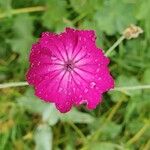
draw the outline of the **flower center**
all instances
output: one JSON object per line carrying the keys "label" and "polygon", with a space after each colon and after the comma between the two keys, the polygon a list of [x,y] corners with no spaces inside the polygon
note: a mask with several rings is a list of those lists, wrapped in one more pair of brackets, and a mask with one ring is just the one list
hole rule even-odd
{"label": "flower center", "polygon": [[65,61],[64,68],[66,71],[72,71],[74,68],[75,67],[73,61],[69,60],[66,62]]}

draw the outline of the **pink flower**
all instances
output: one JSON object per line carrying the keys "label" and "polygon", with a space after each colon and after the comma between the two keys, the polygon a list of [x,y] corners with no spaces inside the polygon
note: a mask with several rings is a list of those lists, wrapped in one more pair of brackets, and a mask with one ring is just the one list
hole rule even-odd
{"label": "pink flower", "polygon": [[35,95],[47,102],[55,103],[56,107],[60,112],[64,113],[69,111],[73,105],[78,106],[86,102],[88,109],[95,109],[97,105],[101,102],[103,93],[114,87],[114,81],[110,74],[108,67],[109,59],[103,54],[102,50],[96,47],[95,39],[96,39],[94,31],[90,30],[77,30],[69,28],[66,28],[66,31],[60,34],[51,33],[47,32],[42,33],[42,35],[37,44],[33,44],[31,51],[30,58],[30,67],[27,74],[27,82],[35,87]]}

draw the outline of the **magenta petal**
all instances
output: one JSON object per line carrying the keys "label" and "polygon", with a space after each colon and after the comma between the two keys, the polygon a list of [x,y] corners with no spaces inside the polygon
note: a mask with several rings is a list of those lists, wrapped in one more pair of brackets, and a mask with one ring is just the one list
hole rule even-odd
{"label": "magenta petal", "polygon": [[30,67],[28,71],[26,76],[28,83],[34,86],[35,90],[35,95],[42,99],[42,100],[46,102],[55,103],[56,107],[60,112],[64,113],[69,111],[74,105],[78,106],[82,104],[86,104],[87,109],[95,109],[102,100],[102,94],[107,91],[114,87],[114,81],[110,73],[108,68],[109,60],[104,54],[102,50],[96,47],[96,36],[94,30],[78,30],[70,28],[66,28],[65,32],[58,34],[48,32],[44,32],[38,42],[32,46],[29,60],[30,60]]}

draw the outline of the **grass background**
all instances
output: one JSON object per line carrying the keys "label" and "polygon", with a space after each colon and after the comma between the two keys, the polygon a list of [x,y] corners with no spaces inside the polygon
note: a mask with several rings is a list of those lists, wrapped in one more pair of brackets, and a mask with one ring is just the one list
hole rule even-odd
{"label": "grass background", "polygon": [[[92,29],[96,31],[97,37],[97,45],[106,51],[120,36],[123,30],[131,24],[137,24],[145,31],[139,38],[131,40],[126,40],[117,47],[111,54],[111,61],[110,68],[116,82],[116,86],[133,86],[137,85],[150,84],[150,52],[149,48],[150,44],[150,21],[149,16],[150,4],[150,0],[60,0],[0,0],[0,83],[24,81],[26,71],[28,67],[28,57],[30,48],[32,43],[36,42],[42,31],[47,31],[62,32],[65,27],[74,27],[82,29]],[[48,150],[52,149],[57,150],[74,150],[78,149],[85,150],[150,150],[150,90],[141,90],[118,92],[110,92],[105,94],[103,103],[93,111],[87,111],[83,106],[77,109],[73,109],[70,113],[63,115],[58,113],[52,105],[48,105],[38,100],[34,95],[34,91],[29,87],[19,87],[0,90],[0,150]],[[24,10],[19,8],[25,8]]]}

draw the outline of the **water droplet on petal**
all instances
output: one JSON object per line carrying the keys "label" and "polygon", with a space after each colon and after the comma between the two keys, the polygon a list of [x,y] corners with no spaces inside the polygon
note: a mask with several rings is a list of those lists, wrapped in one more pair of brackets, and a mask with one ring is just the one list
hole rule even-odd
{"label": "water droplet on petal", "polygon": [[65,88],[64,93],[67,94],[67,90]]}
{"label": "water droplet on petal", "polygon": [[82,98],[82,95],[80,95],[79,98]]}
{"label": "water droplet on petal", "polygon": [[93,37],[92,39],[93,43],[95,41],[95,37]]}
{"label": "water droplet on petal", "polygon": [[83,40],[81,39],[83,38],[79,37],[79,41]]}
{"label": "water droplet on petal", "polygon": [[87,93],[88,91],[87,87],[84,91],[84,93]]}
{"label": "water droplet on petal", "polygon": [[95,82],[91,82],[90,84],[90,88],[94,88],[96,85],[96,83]]}
{"label": "water droplet on petal", "polygon": [[49,41],[45,41],[45,44],[49,43],[47,42]]}
{"label": "water droplet on petal", "polygon": [[73,88],[74,93],[76,90],[76,88]]}
{"label": "water droplet on petal", "polygon": [[60,92],[64,89],[60,87],[58,91],[59,92]]}
{"label": "water droplet on petal", "polygon": [[68,101],[64,104],[69,105],[70,103]]}
{"label": "water droplet on petal", "polygon": [[78,80],[77,83],[79,86],[81,84]]}
{"label": "water droplet on petal", "polygon": [[70,97],[71,93],[71,92],[69,92],[68,94]]}
{"label": "water droplet on petal", "polygon": [[83,41],[86,42],[86,38],[83,38]]}
{"label": "water droplet on petal", "polygon": [[39,66],[41,62],[40,61],[36,64]]}
{"label": "water droplet on petal", "polygon": [[96,70],[97,74],[100,70],[100,68],[99,68]]}
{"label": "water droplet on petal", "polygon": [[100,82],[101,78],[101,77],[99,77],[98,79]]}
{"label": "water droplet on petal", "polygon": [[32,63],[31,66],[32,67],[35,65]]}
{"label": "water droplet on petal", "polygon": [[82,104],[87,104],[89,102],[86,100],[82,100],[78,103],[81,105]]}
{"label": "water droplet on petal", "polygon": [[87,53],[87,57],[90,57],[91,55],[91,53]]}

